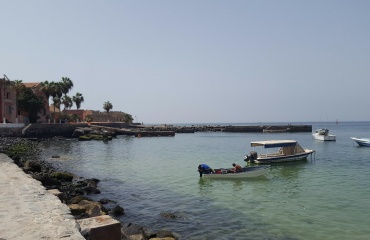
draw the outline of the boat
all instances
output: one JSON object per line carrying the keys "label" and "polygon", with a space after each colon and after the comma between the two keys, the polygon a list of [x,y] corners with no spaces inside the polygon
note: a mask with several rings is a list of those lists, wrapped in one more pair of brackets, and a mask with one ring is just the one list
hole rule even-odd
{"label": "boat", "polygon": [[244,167],[242,168],[243,172],[233,172],[232,169],[234,168],[226,168],[212,169],[212,171],[202,171],[198,169],[201,178],[218,179],[241,179],[252,178],[262,176],[267,174],[269,167],[270,166],[256,166],[252,167]]}
{"label": "boat", "polygon": [[299,145],[297,141],[293,140],[269,140],[267,141],[257,141],[251,142],[251,147],[255,148],[259,148],[262,152],[258,153],[254,150],[250,152],[250,155],[245,155],[244,161],[252,163],[264,164],[293,161],[303,160],[307,158],[307,156],[312,155],[316,150],[304,149]]}
{"label": "boat", "polygon": [[363,146],[370,147],[370,138],[359,138],[351,137],[351,139],[355,141],[359,146]]}
{"label": "boat", "polygon": [[314,139],[318,140],[327,141],[336,141],[336,135],[329,134],[329,130],[327,129],[318,129],[312,134],[314,138]]}

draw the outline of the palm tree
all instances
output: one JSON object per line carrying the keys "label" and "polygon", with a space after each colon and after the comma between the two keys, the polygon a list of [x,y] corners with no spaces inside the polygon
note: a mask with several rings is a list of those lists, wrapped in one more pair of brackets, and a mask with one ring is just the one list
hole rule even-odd
{"label": "palm tree", "polygon": [[49,85],[50,96],[52,96],[52,98],[54,109],[54,121],[55,119],[55,109],[57,106],[59,110],[60,108],[60,100],[63,94],[62,89],[62,83],[58,82],[56,82],[52,81]]}
{"label": "palm tree", "polygon": [[112,103],[111,103],[108,101],[103,104],[103,108],[108,114],[109,112],[113,107]]}
{"label": "palm tree", "polygon": [[51,83],[50,84],[47,80],[41,83],[42,85],[42,89],[41,89],[42,91],[45,95],[47,100],[49,100],[49,99],[51,95],[51,90],[52,90],[50,85]]}
{"label": "palm tree", "polygon": [[64,110],[66,109],[70,109],[73,105],[73,103],[72,98],[66,95],[61,98],[61,102],[64,106]]}
{"label": "palm tree", "polygon": [[81,93],[77,92],[75,96],[74,95],[72,99],[73,101],[74,102],[75,102],[77,109],[77,110],[81,107],[81,103],[84,102],[84,98]]}
{"label": "palm tree", "polygon": [[62,77],[61,88],[61,90],[65,97],[67,93],[72,89],[73,85],[72,79],[71,81],[68,77]]}

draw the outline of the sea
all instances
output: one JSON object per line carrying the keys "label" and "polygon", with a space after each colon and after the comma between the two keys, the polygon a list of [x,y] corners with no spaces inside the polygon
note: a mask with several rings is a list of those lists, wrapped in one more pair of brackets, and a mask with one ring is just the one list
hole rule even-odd
{"label": "sea", "polygon": [[[310,132],[292,133],[245,133],[211,132],[181,133],[171,137],[136,137],[120,135],[108,142],[96,141],[79,141],[75,139],[41,142],[43,158],[58,167],[82,177],[100,179],[99,187],[102,194],[89,196],[96,200],[107,198],[115,201],[125,209],[125,214],[118,219],[124,223],[135,223],[155,230],[164,229],[175,233],[182,239],[290,239],[336,239],[370,239],[370,147],[359,147],[350,137],[370,137],[370,122],[303,122],[301,123],[227,123],[219,125],[252,125],[307,124],[312,125],[313,131],[317,128],[328,128],[338,139],[332,143],[315,140]],[[199,177],[197,166],[203,162],[214,168],[229,168],[234,162],[243,166],[251,165],[244,162],[244,156],[251,151],[250,142],[262,140],[282,140],[296,140],[303,148],[314,149],[315,154],[303,161],[272,164],[265,176],[242,180],[236,179],[204,179]],[[51,158],[58,154],[61,158]]]}

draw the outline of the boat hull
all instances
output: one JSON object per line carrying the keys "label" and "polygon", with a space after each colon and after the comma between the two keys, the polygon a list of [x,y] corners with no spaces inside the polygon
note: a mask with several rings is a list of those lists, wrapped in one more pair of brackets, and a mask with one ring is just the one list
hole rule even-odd
{"label": "boat hull", "polygon": [[370,147],[370,139],[368,138],[356,138],[352,137],[351,139],[352,139],[360,146]]}
{"label": "boat hull", "polygon": [[305,159],[310,155],[314,153],[314,150],[306,150],[306,152],[304,153],[292,155],[284,156],[269,157],[263,158],[259,157],[255,160],[252,162],[259,164],[268,164],[273,163],[288,162],[304,160]]}
{"label": "boat hull", "polygon": [[315,134],[314,132],[313,136],[316,140],[327,141],[336,141],[336,136],[334,135],[325,135]]}
{"label": "boat hull", "polygon": [[257,177],[262,176],[267,174],[269,169],[269,166],[266,166],[262,167],[253,167],[243,168],[246,170],[242,172],[232,173],[210,173],[204,174],[204,172],[202,176],[203,178],[214,179],[244,179]]}

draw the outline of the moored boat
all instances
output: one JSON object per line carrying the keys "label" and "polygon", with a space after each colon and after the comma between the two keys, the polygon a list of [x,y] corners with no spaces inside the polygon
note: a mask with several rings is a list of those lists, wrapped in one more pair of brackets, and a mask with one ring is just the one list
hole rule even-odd
{"label": "moored boat", "polygon": [[351,137],[351,139],[355,141],[359,146],[363,146],[370,147],[370,138],[359,138]]}
{"label": "moored boat", "polygon": [[262,176],[267,174],[269,167],[270,166],[255,166],[251,167],[246,167],[242,168],[242,171],[238,172],[234,172],[232,168],[225,168],[213,169],[210,171],[203,171],[198,168],[199,174],[200,172],[200,177],[214,179],[241,179],[252,178]]}
{"label": "moored boat", "polygon": [[336,135],[329,134],[329,130],[327,129],[318,129],[312,134],[313,136],[316,140],[329,141],[336,141]]}
{"label": "moored boat", "polygon": [[[304,149],[294,140],[270,140],[266,141],[259,141],[251,142],[251,147],[255,148],[257,147],[261,150],[260,154],[255,151],[251,151],[250,155],[246,155],[244,161],[252,163],[256,163],[265,164],[280,162],[295,161],[306,159],[307,157],[315,152],[315,150],[308,149]],[[272,148],[273,152],[269,152]],[[264,151],[264,153],[261,152]]]}

